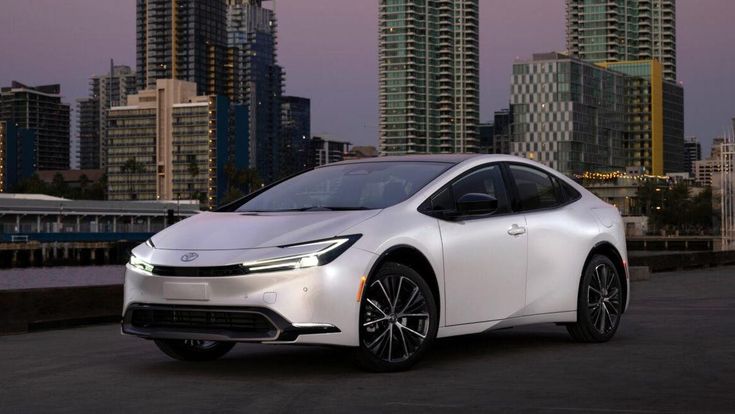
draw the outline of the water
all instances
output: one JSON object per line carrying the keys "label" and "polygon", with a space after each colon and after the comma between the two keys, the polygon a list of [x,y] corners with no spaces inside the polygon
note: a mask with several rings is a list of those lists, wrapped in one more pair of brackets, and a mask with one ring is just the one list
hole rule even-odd
{"label": "water", "polygon": [[82,286],[122,284],[124,280],[125,265],[109,265],[107,266],[54,267],[21,268],[0,270],[0,290],[8,290],[37,288]]}

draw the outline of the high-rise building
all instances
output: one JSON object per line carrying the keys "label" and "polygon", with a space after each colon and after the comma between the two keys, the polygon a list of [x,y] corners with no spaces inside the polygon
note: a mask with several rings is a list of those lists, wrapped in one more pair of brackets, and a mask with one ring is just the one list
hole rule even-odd
{"label": "high-rise building", "polygon": [[32,87],[13,81],[10,87],[4,87],[0,89],[0,120],[5,121],[22,129],[30,129],[35,131],[37,142],[37,159],[35,164],[38,170],[65,170],[70,168],[70,105],[61,102],[60,85],[47,85]]}
{"label": "high-rise building", "polygon": [[494,146],[494,122],[486,122],[478,124],[478,144],[479,152],[484,154],[491,153],[492,149]]}
{"label": "high-rise building", "polygon": [[284,144],[282,130],[281,100],[283,89],[283,70],[277,63],[277,22],[274,10],[263,7],[263,0],[227,0],[227,95],[235,102],[248,106],[250,146],[250,165],[255,167],[263,180],[268,183],[284,175],[287,169],[282,160],[282,156]]}
{"label": "high-rise building", "polygon": [[27,178],[31,177],[36,171],[36,131],[31,129],[19,128],[13,123],[4,121],[0,121],[0,192],[12,192],[18,183]]}
{"label": "high-rise building", "polygon": [[511,154],[511,144],[513,137],[513,113],[511,109],[503,109],[494,113],[493,132],[493,145],[490,149],[491,153],[500,154]]}
{"label": "high-rise building", "polygon": [[626,132],[626,77],[622,74],[579,59],[556,53],[534,54],[532,60],[516,62],[513,66],[511,90],[512,134],[511,153],[539,161],[567,174],[579,174],[590,171],[602,171],[623,170],[627,164],[623,145]]}
{"label": "high-rise building", "polygon": [[111,66],[111,72],[104,75],[91,76],[89,83],[90,89],[89,97],[78,99],[78,128],[80,148],[80,169],[102,169],[106,168],[107,134],[107,111],[112,107],[125,105],[128,95],[136,94],[136,74],[129,66]]}
{"label": "high-rise building", "polygon": [[638,32],[639,32],[638,42],[639,54],[638,59],[645,60],[657,59],[663,66],[663,73],[664,79],[676,81],[677,77],[676,28],[676,0],[639,0]]}
{"label": "high-rise building", "polygon": [[310,148],[310,158],[307,166],[310,168],[342,161],[344,160],[345,154],[349,154],[351,143],[343,141],[338,141],[328,137],[324,137],[314,136],[310,141],[309,150]]}
{"label": "high-rise building", "polygon": [[136,0],[137,20],[137,67],[138,89],[155,88],[157,79],[178,79],[196,83],[198,95],[225,95],[226,85],[226,5],[224,0]]}
{"label": "high-rise building", "polygon": [[291,96],[282,96],[282,125],[284,145],[283,163],[286,176],[308,168],[308,145],[311,135],[311,125],[310,100],[306,98]]}
{"label": "high-rise building", "polygon": [[625,144],[628,167],[637,167],[640,173],[659,175],[668,173],[685,171],[684,156],[684,89],[674,81],[668,81],[663,78],[663,65],[657,60],[641,61],[599,63],[603,66],[626,75],[627,116],[628,128]]}
{"label": "high-rise building", "polygon": [[567,48],[572,55],[594,62],[619,62],[656,59],[663,64],[663,75],[668,80],[676,81],[676,0],[566,0],[566,18]]}
{"label": "high-rise building", "polygon": [[108,196],[110,200],[198,199],[209,208],[213,208],[221,202],[229,186],[226,167],[230,162],[237,168],[247,167],[248,129],[240,126],[247,123],[247,113],[241,108],[231,105],[225,96],[197,96],[195,83],[175,80],[158,80],[156,89],[148,89],[128,97],[127,106],[112,107],[108,116]]}
{"label": "high-rise building", "polygon": [[700,143],[697,137],[686,137],[684,143],[684,171],[694,174],[693,163],[702,159],[702,148]]}
{"label": "high-rise building", "polygon": [[380,0],[379,45],[380,115],[380,152],[384,155],[395,155],[411,153],[431,153],[476,152],[478,147],[479,101],[479,0]]}

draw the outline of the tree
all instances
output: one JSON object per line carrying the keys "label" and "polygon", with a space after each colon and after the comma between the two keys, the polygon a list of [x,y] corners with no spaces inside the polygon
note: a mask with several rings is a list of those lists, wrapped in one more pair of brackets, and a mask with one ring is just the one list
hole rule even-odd
{"label": "tree", "polygon": [[50,194],[59,197],[65,197],[69,195],[69,187],[65,180],[63,176],[59,171],[53,176],[52,183],[50,189]]}
{"label": "tree", "polygon": [[254,191],[262,186],[262,182],[256,169],[237,168],[234,163],[228,162],[225,166],[225,175],[227,184],[224,198],[221,202],[221,204],[226,204],[234,201],[242,197],[248,193]]}
{"label": "tree", "polygon": [[713,212],[712,203],[712,193],[711,188],[706,188],[694,197],[690,197],[690,188],[686,183],[680,182],[667,187],[658,187],[652,183],[647,183],[639,188],[638,195],[639,200],[649,221],[649,227],[652,233],[664,232],[670,234],[698,234],[711,233]]}
{"label": "tree", "polygon": [[138,161],[134,158],[128,158],[121,168],[121,172],[126,175],[128,183],[129,189],[130,198],[134,200],[137,199],[137,195],[134,191],[134,188],[132,178],[134,175],[139,174],[145,172],[145,167],[143,163]]}
{"label": "tree", "polygon": [[203,195],[196,191],[196,186],[195,181],[200,172],[196,159],[193,156],[189,161],[187,168],[189,174],[192,182],[192,188],[193,192],[191,194],[191,198],[194,199],[200,200],[203,204],[206,203],[206,194]]}

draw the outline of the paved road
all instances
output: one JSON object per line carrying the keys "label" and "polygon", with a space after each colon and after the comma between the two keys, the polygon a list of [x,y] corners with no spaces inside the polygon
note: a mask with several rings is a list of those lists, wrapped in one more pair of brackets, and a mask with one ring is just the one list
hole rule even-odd
{"label": "paved road", "polygon": [[171,361],[157,351],[150,342],[119,335],[117,326],[109,325],[0,337],[0,412],[246,412],[442,412],[449,411],[583,413],[735,413],[735,267],[654,275],[652,280],[634,284],[635,300],[615,340],[605,345],[583,345],[570,342],[563,328],[552,326],[529,327],[439,341],[425,361],[410,372],[394,374],[369,374],[353,369],[348,351],[325,348],[287,346],[239,345],[225,359],[211,363],[184,363]]}

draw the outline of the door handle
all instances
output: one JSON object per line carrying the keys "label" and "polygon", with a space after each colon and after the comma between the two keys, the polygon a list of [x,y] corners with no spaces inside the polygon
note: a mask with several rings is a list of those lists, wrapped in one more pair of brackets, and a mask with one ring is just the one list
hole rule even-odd
{"label": "door handle", "polygon": [[526,228],[521,226],[516,225],[518,224],[513,224],[507,232],[510,235],[515,236],[519,236],[526,233]]}

